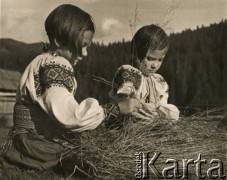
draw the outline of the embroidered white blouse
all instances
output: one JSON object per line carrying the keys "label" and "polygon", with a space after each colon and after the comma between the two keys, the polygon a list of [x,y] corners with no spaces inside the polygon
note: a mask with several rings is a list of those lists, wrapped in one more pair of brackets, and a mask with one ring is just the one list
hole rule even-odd
{"label": "embroidered white blouse", "polygon": [[112,89],[109,95],[110,95],[111,98],[115,98],[115,95],[120,94],[124,94],[129,96],[133,94],[135,96],[139,99],[146,103],[149,107],[149,104],[153,103],[158,110],[158,113],[163,115],[167,118],[176,120],[179,119],[179,111],[177,107],[171,104],[168,104],[168,89],[169,91],[168,85],[162,76],[156,73],[155,73],[151,76],[147,77],[142,74],[139,70],[135,68],[130,65],[124,65],[119,68],[118,69],[113,80],[113,84]]}
{"label": "embroidered white blouse", "polygon": [[72,66],[65,58],[58,56],[54,56],[49,53],[45,53],[36,57],[28,66],[22,76],[19,86],[17,94],[17,103],[29,105],[36,104],[40,106],[51,118],[55,120],[59,123],[65,128],[67,128],[73,131],[82,131],[95,128],[104,120],[105,116],[104,110],[102,106],[100,106],[97,100],[92,98],[88,98],[81,102],[80,104],[75,100],[74,95],[76,91],[77,85]]}

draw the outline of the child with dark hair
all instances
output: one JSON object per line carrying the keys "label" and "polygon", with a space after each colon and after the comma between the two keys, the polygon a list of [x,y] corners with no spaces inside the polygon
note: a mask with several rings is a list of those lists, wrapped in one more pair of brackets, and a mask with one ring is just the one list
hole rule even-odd
{"label": "child with dark hair", "polygon": [[[66,4],[58,7],[52,11],[45,21],[45,27],[50,43],[50,47],[49,51],[38,56],[29,64],[23,74],[18,88],[16,102],[14,109],[14,125],[4,146],[2,157],[10,164],[31,169],[37,169],[41,170],[55,167],[63,162],[71,162],[72,165],[79,167],[87,171],[91,172],[83,161],[73,153],[68,153],[72,147],[71,141],[67,141],[67,136],[71,133],[95,129],[106,119],[117,116],[120,114],[128,114],[137,110],[142,106],[137,99],[132,99],[115,104],[108,104],[101,106],[96,99],[90,98],[86,99],[80,103],[75,100],[74,95],[77,89],[77,85],[72,66],[82,59],[83,51],[90,44],[94,34],[95,30],[94,24],[90,15],[76,6]],[[62,155],[67,153],[67,157]]]}
{"label": "child with dark hair", "polygon": [[169,46],[168,37],[161,27],[156,25],[148,25],[141,28],[136,32],[131,42],[131,48],[133,56],[133,66],[129,65],[124,65],[120,67],[117,71],[113,80],[113,84],[112,89],[109,95],[112,100],[116,102],[122,102],[120,101],[129,97],[135,97],[138,99],[140,99],[143,104],[143,108],[138,111],[141,113],[136,115],[139,118],[141,118],[140,114],[146,116],[147,117],[142,119],[153,119],[153,117],[163,117],[176,120],[179,119],[179,111],[177,107],[171,104],[167,104],[168,96],[168,85],[162,76],[156,73],[156,72],[160,67],[164,59]]}

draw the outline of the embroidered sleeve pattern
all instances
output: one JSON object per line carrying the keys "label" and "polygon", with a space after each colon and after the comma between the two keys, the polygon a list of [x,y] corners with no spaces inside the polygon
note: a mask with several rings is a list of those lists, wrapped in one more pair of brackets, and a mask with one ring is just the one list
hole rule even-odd
{"label": "embroidered sleeve pattern", "polygon": [[34,74],[35,86],[37,96],[39,96],[43,95],[46,90],[47,89],[53,86],[64,87],[71,93],[73,91],[74,85],[74,75],[73,70],[72,68],[62,64],[58,64],[55,62],[50,62],[52,63],[45,64],[42,66],[40,68],[38,72]]}
{"label": "embroidered sleeve pattern", "polygon": [[113,82],[114,84],[114,91],[116,94],[117,88],[118,88],[124,83],[130,82],[133,83],[133,87],[134,86],[136,90],[138,90],[141,83],[141,79],[142,77],[140,71],[132,68],[126,68],[123,66],[120,68],[119,68],[115,75]]}
{"label": "embroidered sleeve pattern", "polygon": [[109,104],[102,105],[102,106],[104,110],[105,118],[108,119],[116,118],[120,113],[120,109],[119,109],[118,105],[111,103],[107,103]]}

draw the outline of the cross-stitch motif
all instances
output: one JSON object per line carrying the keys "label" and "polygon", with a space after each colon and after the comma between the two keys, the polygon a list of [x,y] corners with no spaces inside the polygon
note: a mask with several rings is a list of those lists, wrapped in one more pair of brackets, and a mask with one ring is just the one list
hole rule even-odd
{"label": "cross-stitch motif", "polygon": [[37,95],[37,96],[41,96],[45,91],[47,89],[53,86],[65,87],[69,92],[72,92],[73,91],[74,83],[74,74],[72,69],[64,65],[53,63],[49,63],[51,64],[46,64],[42,66],[38,72],[34,74],[35,83],[35,87]]}
{"label": "cross-stitch motif", "polygon": [[119,107],[117,105],[110,103],[103,105],[103,107],[106,119],[116,118],[119,114],[120,112]]}
{"label": "cross-stitch motif", "polygon": [[[114,86],[118,88],[119,87],[124,83],[129,82],[133,83],[134,86],[137,91],[138,89],[141,84],[141,79],[142,77],[140,72],[130,68],[131,69],[127,68],[126,68],[123,67],[119,69],[116,74],[114,78]],[[115,90],[116,92],[116,89]]]}

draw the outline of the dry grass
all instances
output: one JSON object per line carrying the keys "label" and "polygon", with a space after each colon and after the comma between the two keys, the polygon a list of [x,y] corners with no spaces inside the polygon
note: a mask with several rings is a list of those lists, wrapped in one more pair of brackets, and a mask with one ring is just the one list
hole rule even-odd
{"label": "dry grass", "polygon": [[[79,155],[82,159],[93,166],[97,171],[96,178],[105,179],[134,179],[136,165],[135,162],[135,153],[140,152],[150,152],[152,157],[154,152],[162,152],[156,163],[157,167],[160,171],[166,166],[165,161],[170,158],[173,158],[180,161],[179,166],[182,167],[181,159],[197,159],[200,152],[202,159],[207,159],[207,163],[203,168],[204,173],[209,167],[213,167],[209,163],[211,159],[216,158],[222,160],[226,168],[226,137],[226,130],[218,128],[219,120],[217,119],[206,119],[202,120],[195,117],[192,118],[182,118],[177,122],[164,119],[158,119],[152,123],[141,121],[136,121],[132,119],[117,126],[119,128],[101,126],[94,130],[81,133],[81,144],[80,151],[76,147],[75,153]],[[55,175],[51,172],[23,171],[22,170],[17,172],[7,171],[3,172],[2,176],[6,179],[41,179],[45,176],[49,179],[61,179],[62,177]],[[188,172],[195,176],[195,166],[191,165]],[[67,176],[72,179],[72,176]],[[8,175],[12,173],[15,175]]]}
{"label": "dry grass", "polygon": [[6,169],[2,173],[0,169],[0,179],[3,180],[62,180],[63,178],[63,176],[56,175],[54,172],[48,171],[41,171],[31,170],[13,169]]}
{"label": "dry grass", "polygon": [[[217,120],[210,119],[206,119],[206,121],[197,120],[196,118],[184,118],[176,122],[164,119],[157,119],[156,122],[152,123],[147,122],[130,120],[124,123],[122,127],[117,129],[106,129],[105,127],[101,127],[95,130],[88,132],[82,132],[81,139],[82,147],[80,152],[81,158],[93,165],[97,170],[99,174],[96,176],[102,179],[133,179],[135,172],[135,153],[140,152],[150,152],[152,157],[154,152],[160,152],[162,153],[156,163],[157,167],[161,170],[166,166],[165,161],[170,158],[173,158],[177,160],[188,159],[197,159],[199,154],[201,154],[202,158],[207,160],[208,164],[204,166],[205,170],[213,166],[209,164],[211,159],[216,158],[222,160],[225,164],[226,160],[225,154],[226,152],[226,138],[225,130],[217,129]],[[191,174],[195,174],[195,167],[191,166],[190,170]]]}

